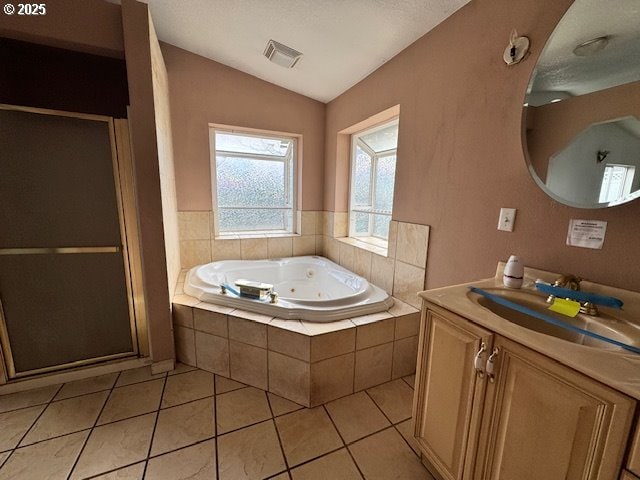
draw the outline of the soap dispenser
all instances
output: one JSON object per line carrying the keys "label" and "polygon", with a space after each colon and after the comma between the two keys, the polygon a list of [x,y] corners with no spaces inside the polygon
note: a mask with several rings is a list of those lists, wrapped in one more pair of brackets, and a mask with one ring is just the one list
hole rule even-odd
{"label": "soap dispenser", "polygon": [[524,267],[516,255],[511,255],[508,260],[505,266],[503,274],[503,284],[507,287],[516,289],[521,287],[523,282],[524,274]]}

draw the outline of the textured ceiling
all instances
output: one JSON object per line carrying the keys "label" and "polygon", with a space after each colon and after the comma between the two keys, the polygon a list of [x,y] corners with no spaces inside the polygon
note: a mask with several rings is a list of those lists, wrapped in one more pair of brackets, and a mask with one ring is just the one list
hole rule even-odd
{"label": "textured ceiling", "polygon": [[[180,0],[146,0],[150,7],[152,18],[160,40],[214,60],[283,87],[324,102],[328,102],[358,82],[471,0]],[[270,38],[302,52],[304,56],[293,69],[286,69],[268,61],[262,54]]]}
{"label": "textured ceiling", "polygon": [[[530,90],[534,92],[558,91],[567,93],[573,96],[580,95],[631,82],[640,80],[640,0],[576,0],[564,16],[545,47],[536,68],[536,75]],[[588,40],[605,35],[610,37],[608,45],[602,50],[590,56],[580,57],[573,54],[573,49],[578,45]]]}

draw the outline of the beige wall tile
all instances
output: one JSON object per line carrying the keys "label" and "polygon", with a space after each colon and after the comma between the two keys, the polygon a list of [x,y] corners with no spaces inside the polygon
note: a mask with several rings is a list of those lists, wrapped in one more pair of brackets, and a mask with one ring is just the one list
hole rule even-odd
{"label": "beige wall tile", "polygon": [[413,336],[419,334],[420,324],[420,312],[416,312],[396,317],[395,339],[397,340],[403,338]]}
{"label": "beige wall tile", "polygon": [[197,366],[196,359],[195,340],[194,331],[191,329],[179,326],[174,326],[175,345],[176,357],[178,361],[188,365]]}
{"label": "beige wall tile", "polygon": [[417,308],[421,307],[421,301],[417,294],[424,289],[425,270],[396,260],[395,266],[394,285],[394,290],[393,295],[403,301]]}
{"label": "beige wall tile", "polygon": [[179,240],[208,240],[211,238],[210,219],[211,212],[207,211],[179,211],[178,216]]}
{"label": "beige wall tile", "polygon": [[211,262],[211,244],[209,240],[182,240],[180,243],[180,259],[182,268],[190,268],[194,266]]}
{"label": "beige wall tile", "polygon": [[258,479],[270,478],[275,474],[286,469],[286,467],[275,428],[270,420],[223,436],[218,439],[219,470],[220,474],[219,480]]}
{"label": "beige wall tile", "polygon": [[315,255],[315,235],[304,235],[299,237],[293,237],[293,256]]}
{"label": "beige wall tile", "polygon": [[325,238],[321,235],[315,235],[315,249],[316,255],[324,256],[324,253],[323,238]]}
{"label": "beige wall tile", "polygon": [[240,318],[230,315],[229,318],[229,339],[263,348],[267,349],[267,325],[253,321]]}
{"label": "beige wall tile", "polygon": [[337,238],[346,237],[348,236],[348,212],[334,212],[333,236]]}
{"label": "beige wall tile", "polygon": [[172,313],[174,325],[178,325],[189,328],[194,328],[193,317],[193,311],[192,307],[176,304],[172,305]]}
{"label": "beige wall tile", "polygon": [[351,353],[332,358],[311,364],[311,406],[319,405],[327,402],[353,393],[353,384],[355,360],[355,353]]}
{"label": "beige wall tile", "polygon": [[230,341],[230,377],[235,380],[267,391],[268,384],[267,361],[267,350],[265,349],[241,343],[234,341]]}
{"label": "beige wall tile", "polygon": [[395,318],[393,317],[358,326],[356,333],[356,349],[359,350],[386,343],[393,341],[394,337],[395,323]]}
{"label": "beige wall tile", "polygon": [[340,256],[340,243],[332,237],[324,236],[323,234],[323,255],[328,258],[335,263],[339,264]]}
{"label": "beige wall tile", "polygon": [[397,247],[398,225],[399,222],[392,220],[389,226],[389,232],[388,243],[387,256],[391,258],[395,258],[396,256]]}
{"label": "beige wall tile", "polygon": [[335,237],[334,232],[334,212],[327,211],[323,211],[323,235],[330,237]]}
{"label": "beige wall tile", "polygon": [[269,391],[289,400],[308,407],[310,404],[310,364],[304,361],[296,359],[274,352],[269,351]]}
{"label": "beige wall tile", "polygon": [[371,270],[371,275],[370,282],[381,288],[391,295],[393,288],[394,266],[395,263],[393,258],[385,257],[374,254],[372,255]]}
{"label": "beige wall tile", "polygon": [[325,212],[323,211],[316,211],[316,234],[320,235],[324,235],[324,216]]}
{"label": "beige wall tile", "polygon": [[391,314],[396,317],[401,316],[421,311],[418,308],[414,307],[394,297],[394,303],[388,311]]}
{"label": "beige wall tile", "polygon": [[394,341],[393,361],[392,378],[398,378],[413,374],[416,370],[416,364],[418,345],[418,336],[413,336]]}
{"label": "beige wall tile", "polygon": [[353,272],[355,268],[355,252],[356,248],[352,245],[341,242],[339,242],[339,247],[340,251],[339,258],[339,264],[345,268]]}
{"label": "beige wall tile", "polygon": [[429,227],[424,225],[402,222],[398,222],[398,231],[396,259],[420,268],[426,268],[427,254],[427,249],[429,234]]}
{"label": "beige wall tile", "polygon": [[268,250],[268,258],[282,258],[291,257],[293,254],[293,241],[292,237],[283,237],[279,238],[267,238]]}
{"label": "beige wall tile", "polygon": [[392,370],[392,366],[393,342],[362,350],[356,351],[356,358],[354,384],[354,390],[357,391],[377,385],[391,380]]}
{"label": "beige wall tile", "polygon": [[264,259],[268,258],[268,243],[267,238],[244,238],[240,240],[240,247],[241,259],[246,260]]}
{"label": "beige wall tile", "polygon": [[268,350],[278,352],[301,360],[310,361],[310,337],[302,334],[269,325],[267,328],[268,340]]}
{"label": "beige wall tile", "polygon": [[359,248],[355,248],[355,257],[354,272],[359,275],[369,280],[371,279],[372,257],[372,252]]}
{"label": "beige wall tile", "polygon": [[322,360],[355,351],[355,346],[356,328],[347,329],[315,336],[311,337],[311,353],[310,357],[312,362]]}
{"label": "beige wall tile", "polygon": [[224,376],[229,377],[229,344],[227,339],[213,335],[210,335],[202,332],[196,331],[195,336],[196,347],[197,367],[204,370]]}
{"label": "beige wall tile", "polygon": [[303,211],[301,217],[301,235],[316,235],[316,211]]}
{"label": "beige wall tile", "polygon": [[175,295],[172,299],[172,303],[175,305],[194,306],[200,303],[202,303],[198,299],[189,295],[183,294],[179,294],[181,295]]}
{"label": "beige wall tile", "polygon": [[237,260],[241,259],[241,245],[239,239],[231,239],[221,240],[212,240],[211,244],[212,256],[213,261],[230,260]]}
{"label": "beige wall tile", "polygon": [[202,309],[200,308],[195,308],[193,313],[194,317],[194,329],[222,337],[228,337],[227,315],[220,313]]}

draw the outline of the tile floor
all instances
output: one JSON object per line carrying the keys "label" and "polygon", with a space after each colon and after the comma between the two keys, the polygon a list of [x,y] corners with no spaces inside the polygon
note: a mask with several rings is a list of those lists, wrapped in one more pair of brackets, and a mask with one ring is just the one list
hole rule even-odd
{"label": "tile floor", "polygon": [[181,365],[169,374],[152,375],[147,367],[0,397],[0,479],[25,480],[89,479],[115,480],[164,479],[168,480],[201,479],[348,480],[433,479],[420,463],[411,434],[410,422],[414,376],[403,378],[308,409],[270,393],[191,367]]}

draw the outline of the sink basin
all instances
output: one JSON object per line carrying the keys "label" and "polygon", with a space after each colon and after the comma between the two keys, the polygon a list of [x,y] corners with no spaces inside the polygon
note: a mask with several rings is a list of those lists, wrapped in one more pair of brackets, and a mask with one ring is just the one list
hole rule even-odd
{"label": "sink basin", "polygon": [[[600,316],[596,317],[580,314],[573,318],[549,310],[546,301],[546,297],[531,291],[523,290],[511,290],[499,288],[485,288],[487,292],[513,302],[530,309],[587,331],[636,347],[640,347],[640,326],[626,320],[620,315],[610,313],[601,309]],[[467,295],[473,302],[516,325],[547,335],[573,343],[604,349],[623,351],[622,347],[573,331],[567,330],[526,314],[501,305],[483,296],[471,292]]]}

